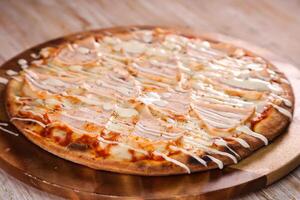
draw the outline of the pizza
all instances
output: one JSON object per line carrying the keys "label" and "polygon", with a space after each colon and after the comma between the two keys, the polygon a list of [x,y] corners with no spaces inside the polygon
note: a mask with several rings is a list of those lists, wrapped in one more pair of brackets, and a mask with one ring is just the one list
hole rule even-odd
{"label": "pizza", "polygon": [[271,141],[285,130],[292,118],[294,99],[291,85],[283,73],[265,59],[244,49],[222,42],[174,29],[154,27],[129,27],[94,31],[67,37],[54,44],[41,49],[33,61],[19,60],[23,70],[13,74],[7,85],[6,100],[7,111],[11,122],[32,142],[47,151],[64,159],[96,169],[128,174],[149,175],[162,175],[181,174],[220,168],[238,162]]}

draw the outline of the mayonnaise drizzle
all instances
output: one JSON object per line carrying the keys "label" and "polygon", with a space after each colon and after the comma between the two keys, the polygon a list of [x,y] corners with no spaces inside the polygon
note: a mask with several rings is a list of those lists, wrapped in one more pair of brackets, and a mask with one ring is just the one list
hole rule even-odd
{"label": "mayonnaise drizzle", "polygon": [[0,130],[4,131],[5,132],[15,136],[19,136],[19,134],[9,130],[0,126]]}
{"label": "mayonnaise drizzle", "polygon": [[12,121],[16,120],[21,121],[25,121],[32,122],[36,123],[42,127],[44,128],[47,126],[45,124],[37,120],[36,120],[29,118],[25,118],[13,117],[9,120]]}
{"label": "mayonnaise drizzle", "polygon": [[224,165],[222,161],[218,159],[213,157],[214,156],[207,155],[205,155],[218,165],[219,169],[223,169]]}
{"label": "mayonnaise drizzle", "polygon": [[289,100],[280,96],[273,93],[270,95],[273,96],[275,98],[282,100],[285,105],[289,107],[292,107],[292,102]]}
{"label": "mayonnaise drizzle", "polygon": [[174,163],[174,164],[179,166],[186,170],[186,171],[189,175],[191,172],[189,168],[184,164],[183,163],[169,157],[165,154],[158,151],[154,151],[153,154],[159,156],[163,157],[165,160],[170,162]]}
{"label": "mayonnaise drizzle", "polygon": [[245,79],[233,78],[230,79],[223,79],[222,82],[231,86],[249,90],[264,91],[271,91],[276,93],[280,93],[281,92],[281,88],[277,88],[279,87],[275,85],[263,80],[251,78]]}
{"label": "mayonnaise drizzle", "polygon": [[173,150],[177,150],[180,151],[185,154],[189,155],[195,159],[200,163],[205,166],[207,166],[207,165],[206,161],[201,158],[192,152],[184,149],[185,148],[180,148],[176,146],[171,146],[169,147]]}
{"label": "mayonnaise drizzle", "polygon": [[[229,128],[262,140],[267,146],[268,142],[267,137],[253,131],[245,124],[254,116],[261,114],[267,105],[271,105],[282,114],[292,119],[292,112],[278,105],[278,101],[283,102],[285,106],[292,107],[292,101],[283,97],[283,88],[274,79],[287,85],[288,81],[280,77],[278,73],[268,68],[266,62],[260,58],[247,56],[242,49],[237,49],[232,56],[221,50],[216,49],[210,42],[172,34],[168,34],[164,39],[160,38],[161,43],[157,42],[153,31],[145,31],[137,30],[132,37],[126,38],[106,36],[102,39],[87,45],[78,43],[70,44],[63,50],[69,54],[66,58],[56,62],[55,58],[47,64],[35,63],[35,67],[28,67],[27,60],[19,60],[19,64],[24,66],[24,76],[33,91],[48,91],[47,95],[54,95],[65,98],[76,98],[76,104],[64,103],[62,99],[58,98],[54,101],[49,98],[38,104],[39,107],[45,104],[51,108],[58,104],[63,110],[60,115],[81,123],[88,122],[100,127],[104,127],[106,135],[111,131],[118,132],[123,137],[132,134],[152,140],[174,140],[182,137],[183,147],[169,146],[172,150],[181,152],[194,158],[203,165],[207,167],[207,163],[189,148],[185,149],[185,145],[197,148],[209,154],[216,154],[228,157],[236,164],[240,155],[230,147],[224,139],[230,139],[235,141],[245,148],[251,147],[243,138],[228,136],[221,137],[210,134],[211,130],[218,131]],[[112,141],[99,137],[99,142],[119,145],[143,154],[148,155],[146,151],[139,149],[118,141]],[[184,164],[157,150],[153,153],[181,167],[190,173],[190,169]],[[158,119],[151,124],[144,123],[140,114],[146,110],[151,110],[151,117]],[[60,64],[68,58],[82,60],[88,62],[89,66],[78,64]],[[89,107],[90,110],[80,114],[69,113],[70,110],[77,110],[79,106]],[[33,119],[14,117],[10,120],[30,121],[46,127],[43,123]],[[210,155],[205,155],[222,169],[224,165],[222,161]],[[212,147],[213,144],[227,148],[231,153],[224,152]],[[92,109],[99,109],[108,113],[107,115],[93,114]],[[91,134],[90,132],[73,127],[74,131],[84,134]],[[8,80],[0,76],[0,83],[6,84]],[[17,75],[13,71],[8,71],[8,75]],[[91,67],[88,59],[95,60]],[[35,108],[33,103],[30,108]],[[176,127],[176,131],[171,130]]]}
{"label": "mayonnaise drizzle", "polygon": [[6,85],[8,83],[8,79],[1,77],[0,78],[0,83]]}
{"label": "mayonnaise drizzle", "polygon": [[9,69],[10,70],[6,70],[6,74],[10,76],[18,75],[18,72],[17,72],[13,70]]}
{"label": "mayonnaise drizzle", "polygon": [[272,103],[271,105],[277,110],[281,113],[286,116],[291,120],[292,120],[292,113],[289,111],[277,105]]}
{"label": "mayonnaise drizzle", "polygon": [[244,133],[257,138],[263,141],[265,145],[268,145],[268,139],[264,136],[261,134],[257,133],[253,131],[247,126],[242,126],[238,127],[235,129]]}
{"label": "mayonnaise drizzle", "polygon": [[240,158],[240,155],[238,153],[228,146],[227,142],[221,138],[219,138],[215,140],[215,144],[222,146],[224,146],[232,152],[236,157]]}
{"label": "mayonnaise drizzle", "polygon": [[228,139],[231,139],[236,141],[240,144],[245,148],[250,148],[250,145],[244,140],[240,138],[236,137],[228,137]]}
{"label": "mayonnaise drizzle", "polygon": [[224,152],[211,148],[199,143],[200,142],[194,141],[185,137],[184,140],[185,141],[188,143],[192,144],[201,149],[202,149],[207,152],[210,153],[222,155],[230,158],[235,162],[233,163],[237,163],[237,161],[236,157],[228,153]]}

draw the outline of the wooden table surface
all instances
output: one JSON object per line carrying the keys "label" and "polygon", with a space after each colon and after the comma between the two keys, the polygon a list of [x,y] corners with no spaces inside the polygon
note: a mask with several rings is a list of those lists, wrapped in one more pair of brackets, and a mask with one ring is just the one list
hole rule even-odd
{"label": "wooden table surface", "polygon": [[[268,49],[289,62],[300,67],[300,13],[300,1],[294,0],[270,0],[242,1],[244,0],[200,1],[184,0],[180,1],[170,0],[131,0],[126,1],[116,0],[97,1],[91,0],[40,0],[0,0],[0,64],[25,49],[42,42],[74,32],[120,25],[161,25],[185,27],[191,28],[197,31],[216,32],[238,38]],[[243,196],[237,199],[300,199],[300,167],[289,175],[276,183],[260,191]],[[22,183],[0,170],[0,199],[22,200],[27,199],[40,199],[51,200],[60,198],[35,189]]]}

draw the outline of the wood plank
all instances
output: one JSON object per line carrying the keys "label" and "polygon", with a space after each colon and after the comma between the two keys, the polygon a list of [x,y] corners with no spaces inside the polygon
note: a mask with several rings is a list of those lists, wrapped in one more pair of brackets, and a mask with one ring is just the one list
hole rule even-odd
{"label": "wood plank", "polygon": [[[300,48],[296,41],[300,41],[300,18],[299,14],[300,4],[297,0],[282,1],[278,0],[244,1],[231,0],[225,1],[199,1],[185,0],[177,1],[173,0],[131,1],[100,1],[82,0],[66,1],[44,0],[10,1],[0,1],[0,63],[29,47],[47,40],[73,32],[118,25],[141,24],[152,24],[189,27],[198,30],[218,32],[242,39],[270,50],[288,61],[300,66],[299,52]],[[300,199],[300,168],[280,182],[257,193],[243,197],[247,199]],[[25,185],[19,187],[19,182],[12,179],[7,179],[7,175],[1,172],[0,180],[8,181],[0,187],[0,197],[4,199],[12,192],[12,199],[37,199],[46,198],[47,194],[41,193]]]}

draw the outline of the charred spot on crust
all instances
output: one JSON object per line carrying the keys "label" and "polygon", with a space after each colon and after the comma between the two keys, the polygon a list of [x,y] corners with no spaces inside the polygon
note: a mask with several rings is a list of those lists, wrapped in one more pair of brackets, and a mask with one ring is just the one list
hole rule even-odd
{"label": "charred spot on crust", "polygon": [[164,170],[169,170],[172,166],[172,164],[170,163],[165,163],[161,165],[161,169]]}
{"label": "charred spot on crust", "polygon": [[147,170],[147,166],[143,161],[141,162],[137,162],[137,166],[139,170],[140,169],[142,171],[146,171]]}
{"label": "charred spot on crust", "polygon": [[[228,153],[232,155],[235,156],[235,154],[229,148],[231,148],[232,149],[232,147],[228,145],[229,146],[221,150],[223,150],[223,152],[225,152]],[[229,148],[228,147],[229,147]]]}
{"label": "charred spot on crust", "polygon": [[209,157],[205,156],[202,158],[202,159],[208,163],[212,161]]}
{"label": "charred spot on crust", "polygon": [[87,144],[77,143],[72,143],[68,145],[68,148],[72,150],[81,151],[85,151],[89,149],[89,146]]}
{"label": "charred spot on crust", "polygon": [[191,165],[204,165],[202,164],[197,160],[193,157],[192,156],[188,156],[187,163]]}

